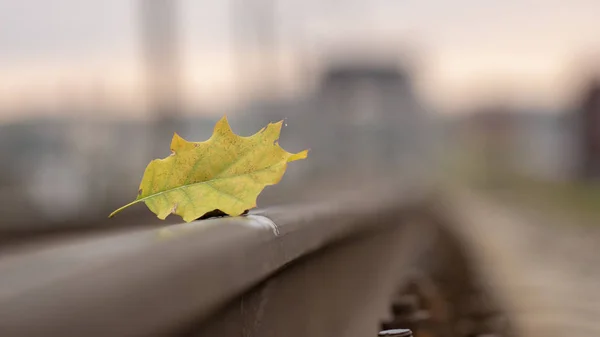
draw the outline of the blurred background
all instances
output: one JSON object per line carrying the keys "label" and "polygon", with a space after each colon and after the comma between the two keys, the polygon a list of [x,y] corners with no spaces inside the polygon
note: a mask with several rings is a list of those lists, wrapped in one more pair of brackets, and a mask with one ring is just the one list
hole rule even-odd
{"label": "blurred background", "polygon": [[408,184],[442,184],[469,186],[527,207],[570,214],[580,223],[600,223],[600,141],[600,2],[593,0],[448,1],[384,0],[227,0],[93,0],[0,0],[0,229],[11,232],[140,223],[159,223],[141,204],[109,221],[106,217],[113,209],[133,199],[145,167],[152,159],[167,156],[173,131],[192,141],[207,140],[216,121],[226,113],[235,132],[249,136],[270,121],[285,120],[281,143],[289,152],[311,148],[310,159],[291,166],[278,192],[268,187],[260,205],[295,200],[294,185],[318,184],[323,189],[360,184],[397,172]]}

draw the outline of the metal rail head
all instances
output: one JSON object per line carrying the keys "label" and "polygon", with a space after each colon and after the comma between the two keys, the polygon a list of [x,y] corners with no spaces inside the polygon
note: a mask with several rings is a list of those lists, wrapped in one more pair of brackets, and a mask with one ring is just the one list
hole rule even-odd
{"label": "metal rail head", "polygon": [[[343,288],[337,280],[339,271],[355,272],[358,261],[349,261],[361,255],[364,271],[374,267],[377,275],[384,275],[383,269],[390,265],[403,266],[410,258],[400,258],[404,249],[395,239],[409,239],[405,217],[423,201],[417,194],[391,186],[364,191],[359,190],[326,200],[269,209],[246,216],[211,219],[161,228],[109,234],[55,243],[16,255],[0,259],[0,336],[5,337],[64,336],[113,337],[163,336],[176,330],[198,325],[198,331],[207,331],[210,326],[221,327],[217,332],[245,328],[245,319],[255,319],[252,312],[243,311],[239,322],[228,320],[222,327],[216,317],[224,304],[231,303],[235,316],[240,310],[240,303],[231,301],[271,277],[280,279],[294,270],[299,279],[287,277],[276,283],[282,296],[273,296],[269,305],[274,313],[269,324],[284,326],[280,321],[298,322],[298,305],[291,306],[289,312],[280,309],[291,293],[294,300],[304,303],[308,313],[322,304],[320,300],[328,288],[354,294],[363,287],[395,287],[396,273],[388,278],[356,277]],[[328,263],[298,263],[296,269],[291,266],[305,256],[322,259]],[[309,281],[331,287],[306,287],[306,291],[290,291]],[[379,291],[382,296],[371,299],[374,306],[387,304],[386,291]],[[372,327],[381,317],[373,317],[364,325]],[[261,329],[272,328],[261,315]],[[395,257],[377,265],[373,262],[387,256]],[[313,325],[310,336],[323,336]],[[327,316],[323,315],[322,324],[335,326],[339,321],[325,323]],[[342,302],[333,301],[331,308],[336,311]],[[316,321],[304,313],[303,320]],[[353,300],[359,301],[364,297],[356,296]],[[342,253],[353,257],[344,259]],[[344,304],[349,310],[356,307]]]}

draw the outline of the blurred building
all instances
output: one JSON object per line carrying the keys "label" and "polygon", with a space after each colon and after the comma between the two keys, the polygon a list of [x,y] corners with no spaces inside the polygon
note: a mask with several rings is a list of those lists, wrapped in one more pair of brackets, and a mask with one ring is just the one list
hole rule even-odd
{"label": "blurred building", "polygon": [[600,179],[600,79],[596,79],[590,83],[584,94],[583,101],[580,110],[581,136],[581,174],[584,179]]}
{"label": "blurred building", "polygon": [[572,180],[576,177],[580,158],[578,150],[579,138],[578,126],[573,114],[568,111],[557,111],[526,109],[517,109],[496,106],[474,110],[463,122],[461,145],[463,150],[471,153],[476,165],[490,182],[497,182],[501,183],[504,178],[511,179],[517,176],[541,180],[558,181]]}
{"label": "blurred building", "polygon": [[518,130],[516,126],[515,116],[508,108],[501,106],[491,106],[477,109],[469,113],[466,118],[462,121],[463,127],[460,135],[462,149],[472,155],[473,164],[480,170],[487,182],[497,182],[497,180],[503,178],[506,172],[511,172],[514,170],[515,156],[515,150],[518,146],[516,142]]}
{"label": "blurred building", "polygon": [[[412,79],[408,70],[393,63],[347,61],[332,64],[324,73],[321,79],[320,86],[315,98],[318,108],[309,112],[305,117],[327,127],[320,129],[319,138],[312,140],[329,149],[324,154],[334,154],[333,159],[352,163],[359,171],[371,171],[384,167],[391,168],[401,163],[407,165],[423,158],[421,148],[423,140],[430,135],[424,128],[425,112],[413,90]],[[332,129],[336,138],[344,140],[340,143],[332,141]]]}
{"label": "blurred building", "polygon": [[311,151],[311,164],[313,175],[334,170],[342,172],[370,173],[379,170],[392,170],[401,163],[406,166],[423,164],[426,145],[431,136],[426,112],[414,91],[411,77],[408,70],[400,66],[395,62],[369,62],[353,60],[331,62],[321,73],[314,90],[306,96],[289,99],[254,102],[246,107],[239,115],[247,116],[248,120],[241,123],[248,128],[251,124],[255,132],[268,121],[285,120],[285,125],[291,126],[282,132],[281,144],[294,151],[309,147]]}
{"label": "blurred building", "polygon": [[526,110],[520,112],[517,116],[519,131],[517,139],[518,148],[516,149],[515,166],[521,174],[543,180],[558,181],[568,181],[576,178],[580,157],[578,149],[579,137],[578,126],[571,111],[534,111]]}

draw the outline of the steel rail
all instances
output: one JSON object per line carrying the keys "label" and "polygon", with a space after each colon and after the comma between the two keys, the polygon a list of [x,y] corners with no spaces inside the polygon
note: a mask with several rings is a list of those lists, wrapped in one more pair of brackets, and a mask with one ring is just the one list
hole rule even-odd
{"label": "steel rail", "polygon": [[328,202],[318,202],[256,211],[247,216],[218,218],[170,226],[159,229],[145,229],[71,241],[0,259],[0,337],[54,336],[85,336],[89,337],[124,336],[148,336],[167,331],[193,319],[207,317],[227,302],[292,262],[342,239],[368,231],[398,223],[394,220],[426,198],[417,192],[389,185],[345,194],[337,198],[327,198]]}

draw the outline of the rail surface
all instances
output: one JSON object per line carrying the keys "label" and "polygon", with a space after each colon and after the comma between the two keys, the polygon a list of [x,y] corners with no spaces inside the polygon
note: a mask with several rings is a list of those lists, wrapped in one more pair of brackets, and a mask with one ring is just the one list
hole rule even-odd
{"label": "rail surface", "polygon": [[[342,255],[345,269],[338,268],[339,273],[359,271],[362,262],[365,267],[389,268],[393,261],[377,264],[383,256],[398,257],[402,243],[403,232],[398,230],[402,217],[426,198],[417,191],[390,185],[342,194],[339,198],[327,198],[327,202],[308,203],[256,211],[247,216],[220,218],[170,226],[159,229],[144,229],[69,240],[0,259],[0,337],[55,336],[162,336],[185,335],[186,327],[201,326],[238,297],[283,270],[341,242],[351,241],[353,247],[366,247],[355,257],[351,254]],[[375,269],[376,276],[356,275],[356,280],[385,280],[385,286],[378,284],[378,299],[390,295],[396,280]],[[329,336],[329,330],[320,328],[321,333],[314,334],[308,330],[297,332],[318,336]],[[242,333],[238,335],[277,335],[280,331],[272,328],[270,333]],[[322,287],[323,292],[336,288],[336,284],[331,283]],[[350,290],[355,292],[362,286],[357,283]],[[294,278],[308,282],[305,276]],[[373,255],[374,260],[361,258]],[[198,331],[213,331],[208,327]]]}

